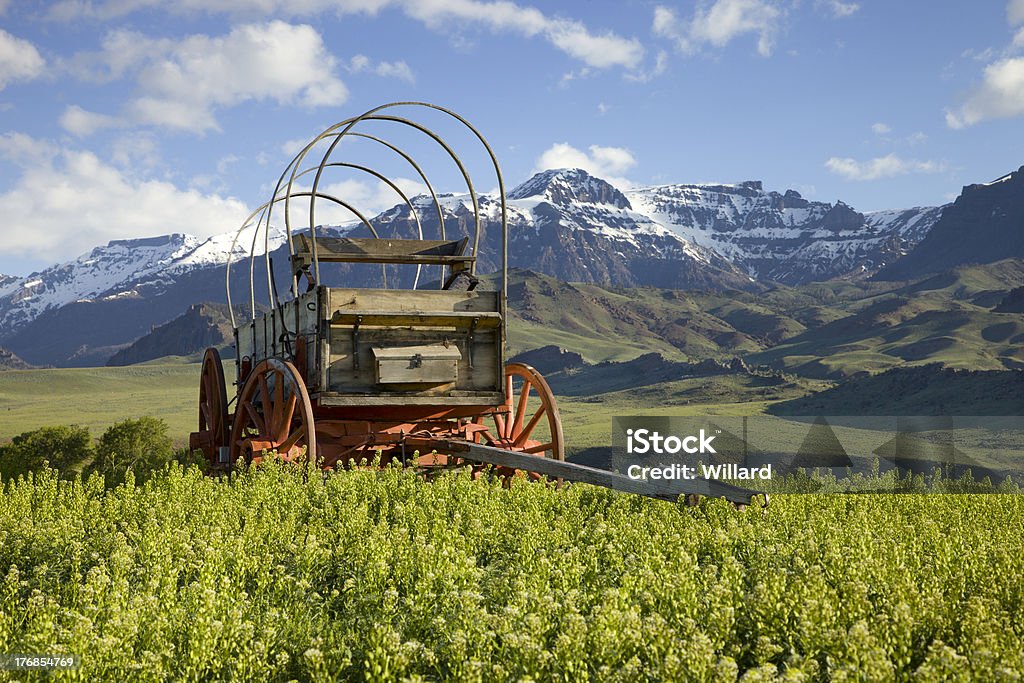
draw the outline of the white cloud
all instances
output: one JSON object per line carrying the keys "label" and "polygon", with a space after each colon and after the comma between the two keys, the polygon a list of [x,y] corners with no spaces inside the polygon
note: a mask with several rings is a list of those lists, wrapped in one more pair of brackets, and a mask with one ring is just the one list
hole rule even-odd
{"label": "white cloud", "polygon": [[27,166],[35,164],[47,164],[58,154],[58,146],[50,141],[36,139],[26,134],[18,132],[0,133],[0,156],[18,166]]}
{"label": "white cloud", "polygon": [[632,187],[632,182],[621,176],[638,163],[631,151],[621,147],[609,147],[594,145],[589,146],[589,153],[576,148],[567,143],[555,143],[541,154],[535,163],[535,172],[551,169],[568,168],[580,168],[593,175],[608,181],[622,188]]}
{"label": "white cloud", "polygon": [[79,52],[62,64],[73,75],[81,80],[99,84],[108,83],[119,79],[156,55],[169,51],[173,48],[174,42],[168,39],[154,39],[134,31],[120,29],[107,32],[101,40],[101,50],[92,52]]}
{"label": "white cloud", "polygon": [[883,157],[879,157],[866,161],[860,161],[850,158],[832,157],[825,162],[825,167],[832,172],[849,180],[860,181],[866,181],[916,173],[933,173],[945,171],[947,166],[944,162],[909,160],[902,159],[893,153]]}
{"label": "white cloud", "polygon": [[119,125],[119,121],[115,117],[88,111],[77,105],[69,105],[60,118],[60,125],[67,131],[78,137],[86,137],[101,129]]}
{"label": "white cloud", "polygon": [[655,7],[652,30],[656,35],[674,40],[681,51],[688,53],[696,52],[706,45],[721,48],[739,36],[750,33],[758,37],[758,53],[765,57],[771,54],[783,12],[765,0],[717,0],[709,7],[698,7],[690,20],[680,20],[672,9],[662,6]]}
{"label": "white cloud", "polygon": [[599,35],[591,34],[582,23],[560,20],[551,20],[545,32],[547,39],[560,50],[594,68],[607,68],[617,66],[629,68],[637,68],[643,58],[644,50],[641,44],[636,39],[626,39],[610,32]]}
{"label": "white cloud", "polygon": [[149,132],[139,131],[134,131],[120,136],[112,143],[111,159],[114,164],[125,169],[140,168],[147,169],[156,167],[161,161],[158,142],[156,136]]}
{"label": "white cloud", "polygon": [[23,173],[15,185],[0,195],[0,214],[11,217],[0,229],[0,237],[8,254],[52,261],[72,258],[98,244],[114,239],[148,236],[180,231],[206,236],[224,232],[247,215],[246,207],[239,200],[182,189],[164,181],[135,179],[104,162],[91,152],[64,148],[58,150],[48,141],[7,135],[0,139],[0,152],[8,153],[29,141],[35,148],[50,149],[52,154],[23,159]]}
{"label": "white cloud", "polygon": [[405,0],[401,3],[406,14],[437,30],[450,30],[453,20],[482,25],[492,30],[518,33],[527,37],[542,37],[560,50],[594,68],[622,67],[633,69],[639,66],[644,54],[643,46],[635,39],[625,38],[612,32],[594,34],[580,22],[568,19],[550,17],[534,7],[525,7],[503,0],[484,2],[477,0]]}
{"label": "white cloud", "polygon": [[920,131],[916,131],[908,136],[906,139],[907,143],[913,145],[922,144],[927,141],[928,137],[926,134]]}
{"label": "white cloud", "polygon": [[880,135],[884,135],[888,134],[892,132],[891,126],[881,122],[877,122],[872,125],[871,129],[875,134]]}
{"label": "white cloud", "polygon": [[89,19],[105,21],[122,17],[141,10],[150,9],[161,9],[180,15],[211,13],[224,14],[246,18],[273,16],[303,17],[331,11],[338,15],[353,14],[374,14],[385,6],[392,4],[392,0],[177,0],[170,2],[159,0],[60,0],[52,4],[47,14],[49,19],[59,21]]}
{"label": "white cloud", "polygon": [[670,8],[659,5],[654,8],[652,27],[652,32],[657,35],[664,37],[672,37],[676,31],[679,23],[674,11]]}
{"label": "white cloud", "polygon": [[380,76],[385,77],[394,77],[407,82],[411,83],[415,81],[415,77],[410,67],[403,61],[395,62],[379,62],[375,68],[375,73]]}
{"label": "white cloud", "polygon": [[339,14],[374,14],[387,7],[396,7],[405,14],[434,30],[450,32],[454,22],[479,25],[497,32],[513,32],[529,38],[541,37],[566,54],[595,68],[622,67],[629,69],[638,68],[645,50],[639,41],[621,36],[613,32],[593,33],[583,23],[570,19],[550,17],[535,7],[522,6],[506,0],[180,0],[174,3],[162,3],[157,0],[63,0],[52,7],[49,14],[52,19],[67,21],[84,17],[105,20],[126,15],[141,9],[167,6],[176,13],[224,13],[237,16],[259,17],[276,16],[305,17],[327,12]]}
{"label": "white cloud", "polygon": [[226,175],[230,166],[242,160],[241,158],[233,154],[227,154],[219,159],[216,165],[217,174]]}
{"label": "white cloud", "polygon": [[36,48],[31,42],[14,36],[0,28],[0,91],[10,83],[19,80],[31,80],[41,75],[45,68],[45,61]]}
{"label": "white cloud", "polygon": [[[1024,115],[1024,57],[1007,56],[1024,47],[1024,27],[1017,29],[1010,47],[1002,52],[1005,56],[989,64],[983,73],[981,82],[970,91],[960,104],[946,111],[946,125],[954,129],[965,128],[992,119],[1011,119]],[[1024,0],[1010,0],[1007,4],[1007,22],[1012,29],[1024,23]],[[965,54],[987,62],[995,52],[990,48],[975,55],[966,50]]]}
{"label": "white cloud", "polygon": [[382,77],[393,77],[411,83],[415,81],[414,73],[405,61],[390,62],[384,61],[375,63],[368,57],[358,53],[350,59],[348,70],[353,73],[370,72]]}
{"label": "white cloud", "polygon": [[347,98],[347,88],[334,75],[335,60],[326,49],[319,33],[309,25],[291,25],[279,20],[264,24],[250,24],[237,27],[225,36],[215,37],[196,35],[185,38],[148,64],[139,75],[139,83],[146,95],[138,99],[134,110],[143,122],[200,131],[216,127],[213,110],[251,100],[272,99],[282,104],[295,103],[311,106],[342,104]]}
{"label": "white cloud", "polygon": [[292,158],[297,154],[309,143],[309,139],[303,138],[296,138],[288,140],[281,144],[280,149],[287,158]]}
{"label": "white cloud", "polygon": [[834,18],[843,18],[851,16],[860,10],[860,4],[851,2],[844,2],[841,0],[819,0],[817,4],[829,10]]}
{"label": "white cloud", "polygon": [[587,78],[591,76],[594,72],[588,67],[584,67],[578,70],[572,70],[562,75],[559,82],[559,88],[566,88],[571,82],[575,80]]}
{"label": "white cloud", "polygon": [[655,60],[654,66],[648,70],[638,69],[626,75],[628,80],[644,83],[649,81],[662,74],[666,70],[668,62],[668,53],[664,50],[659,50]]}
{"label": "white cloud", "polygon": [[534,36],[545,31],[550,20],[538,9],[531,7],[522,7],[512,2],[501,0],[490,2],[475,0],[411,0],[403,3],[407,14],[435,29],[446,29],[452,20],[458,20],[483,24],[494,30],[508,30],[521,33],[527,36]]}
{"label": "white cloud", "polygon": [[990,61],[995,54],[995,50],[991,47],[988,47],[983,50],[968,48],[961,53],[961,57],[965,59],[971,59],[975,61],[984,62]]}
{"label": "white cloud", "polygon": [[[947,126],[954,129],[962,129],[989,119],[1012,118],[1024,115],[1024,57],[1007,56],[1024,47],[1024,14],[1024,0],[1009,0],[1006,7],[1006,14],[1008,25],[1016,30],[1010,47],[1003,51],[1004,58],[988,64],[984,70],[981,82],[970,91],[958,106],[946,110],[945,119]],[[996,53],[990,48],[982,52],[965,51],[964,56],[972,57],[980,61],[988,61]]]}
{"label": "white cloud", "polygon": [[218,129],[216,110],[253,100],[268,100],[311,107],[342,104],[348,97],[347,87],[335,76],[336,60],[327,50],[319,33],[309,25],[293,25],[279,21],[240,25],[223,36],[191,35],[180,40],[152,39],[141,34],[119,31],[108,34],[99,53],[75,55],[68,67],[83,78],[102,82],[119,78],[130,72],[135,74],[139,94],[127,104],[126,116],[134,122],[197,132]]}
{"label": "white cloud", "polygon": [[[369,180],[348,179],[327,185],[325,192],[350,204],[369,218],[395,206],[404,204],[403,198],[384,182],[375,179]],[[407,178],[398,177],[390,179],[410,198],[428,191],[427,187],[421,182]],[[323,206],[318,202],[318,207]]]}
{"label": "white cloud", "polygon": [[955,129],[967,127],[985,120],[1001,118],[1010,118],[1024,115],[1024,57],[1003,59],[987,66],[984,71],[982,83],[969,94],[961,105],[954,110],[947,110],[945,119],[948,126]]}
{"label": "white cloud", "polygon": [[366,71],[370,69],[371,63],[370,58],[365,55],[357,54],[350,59],[349,70],[357,73]]}
{"label": "white cloud", "polygon": [[[404,205],[404,200],[394,189],[384,182],[366,175],[331,182],[325,181],[319,186],[318,193],[333,197],[344,202],[368,219],[397,205]],[[356,214],[338,203],[319,198],[316,203],[315,219],[318,225],[336,225],[360,221]],[[299,197],[289,203],[289,212],[293,226],[304,227],[308,224],[309,208],[309,198]],[[419,181],[401,177],[390,178],[409,198],[428,192],[426,186]],[[296,192],[309,192],[310,186],[300,182],[292,189]],[[279,212],[273,221],[283,223],[283,217]],[[283,211],[283,205],[274,211]]]}
{"label": "white cloud", "polygon": [[1011,27],[1024,23],[1024,0],[1009,0],[1006,11],[1007,13],[1007,20]]}

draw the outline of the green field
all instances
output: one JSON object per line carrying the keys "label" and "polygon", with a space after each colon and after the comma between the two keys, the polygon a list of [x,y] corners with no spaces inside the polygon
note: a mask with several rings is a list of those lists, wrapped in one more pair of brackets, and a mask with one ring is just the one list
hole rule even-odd
{"label": "green field", "polygon": [[196,428],[198,408],[199,364],[168,363],[109,368],[45,369],[0,372],[0,443],[21,433],[44,426],[77,424],[88,427],[94,435],[99,435],[104,429],[121,420],[147,415],[160,417],[168,423],[172,437],[180,444],[187,442],[188,433]]}
{"label": "green field", "polygon": [[[0,372],[0,443],[16,435],[39,427],[78,424],[88,427],[97,436],[107,427],[123,419],[145,415],[160,417],[168,423],[170,435],[179,446],[187,443],[188,433],[196,429],[199,374],[199,364],[154,363],[118,368],[48,369]],[[744,402],[745,390],[735,378],[715,378],[657,385],[641,392],[627,391],[604,394],[596,398],[578,397],[559,397],[559,404],[570,453],[586,448],[609,445],[611,417],[622,414],[751,414],[762,411],[769,402],[763,401]],[[675,395],[690,389],[709,401]],[[234,371],[233,364],[227,363],[225,373],[230,384]]]}
{"label": "green field", "polygon": [[[38,427],[77,424],[88,427],[96,438],[114,422],[150,414],[166,421],[175,446],[187,445],[188,433],[196,428],[199,364],[174,362],[146,364],[119,368],[51,369],[0,372],[0,443]],[[826,387],[826,383],[797,379],[763,387],[763,378],[744,375],[727,375],[662,382],[599,394],[600,386],[586,383],[574,387],[572,394],[557,397],[570,458],[592,449],[607,449],[611,442],[611,421],[616,416],[642,415],[657,416],[759,416],[762,431],[777,436],[760,445],[791,451],[807,428],[804,424],[764,415],[765,410],[788,407],[780,401],[791,400]],[[1006,469],[1007,458],[1017,457],[1000,444],[973,446],[957,443],[964,455],[978,464]],[[878,433],[835,425],[835,432],[851,451],[869,455],[879,442]],[[844,414],[833,404],[814,405],[814,396],[791,402],[797,415]],[[230,379],[235,367],[229,362],[225,370]],[[778,426],[769,430],[762,426],[771,420]],[[857,406],[856,400],[846,397],[846,404]],[[981,397],[971,399],[982,406]],[[873,414],[868,407],[860,412]],[[975,396],[963,390],[963,396]],[[929,414],[913,411],[905,414]],[[985,414],[1002,414],[992,410]]]}
{"label": "green field", "polygon": [[[766,514],[711,500],[694,509],[576,484],[562,489],[518,481],[510,488],[449,474],[427,484],[411,470],[357,471],[304,480],[300,473],[272,465],[220,481],[172,467],[139,488],[131,483],[106,493],[100,480],[59,482],[51,475],[8,486],[0,499],[0,640],[8,651],[76,654],[82,668],[59,679],[112,681],[483,680],[915,681],[1018,680],[1024,673],[1024,569],[1024,496],[777,496]],[[47,673],[18,680],[49,680]]]}

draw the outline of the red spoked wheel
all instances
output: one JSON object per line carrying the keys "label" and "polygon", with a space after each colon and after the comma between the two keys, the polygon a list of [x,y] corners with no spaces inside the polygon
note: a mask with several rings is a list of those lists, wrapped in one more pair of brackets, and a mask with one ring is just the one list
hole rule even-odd
{"label": "red spoked wheel", "polygon": [[308,392],[295,366],[289,361],[272,358],[262,361],[253,368],[240,392],[230,439],[230,458],[233,463],[240,457],[249,463],[258,464],[266,451],[277,451],[278,457],[286,461],[316,462],[316,443],[313,412]]}
{"label": "red spoked wheel", "polygon": [[189,445],[192,450],[201,450],[211,467],[219,463],[219,449],[228,444],[229,421],[224,373],[220,355],[216,348],[206,348],[201,368],[199,396],[198,431],[190,434]]}
{"label": "red spoked wheel", "polygon": [[[484,444],[507,450],[560,460],[565,460],[564,439],[560,417],[553,393],[541,374],[531,366],[518,363],[510,363],[505,366],[505,402],[503,411],[494,413],[492,417],[494,429],[488,428],[477,432],[477,439]],[[517,472],[511,468],[499,467],[496,472],[503,476],[511,476]],[[540,479],[542,475],[532,472],[525,472],[531,479]],[[477,418],[477,424],[483,424],[483,418]]]}

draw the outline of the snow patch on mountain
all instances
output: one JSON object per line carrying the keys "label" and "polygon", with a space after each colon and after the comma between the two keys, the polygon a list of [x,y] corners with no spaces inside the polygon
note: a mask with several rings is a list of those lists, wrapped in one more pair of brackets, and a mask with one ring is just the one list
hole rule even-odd
{"label": "snow patch on mountain", "polygon": [[553,222],[568,229],[589,231],[611,240],[624,242],[636,248],[652,244],[652,238],[659,242],[669,241],[669,245],[659,250],[662,257],[671,257],[671,252],[707,264],[711,263],[717,256],[666,228],[645,214],[634,210],[626,195],[606,181],[595,177],[580,169],[554,169],[537,174],[508,193],[510,207],[528,218],[527,222],[535,226]]}
{"label": "snow patch on mountain", "polygon": [[[96,248],[72,261],[56,265],[12,282],[0,284],[0,338],[8,336],[44,312],[74,302],[102,300],[139,296],[142,288],[160,288],[172,282],[175,275],[198,268],[223,266],[230,258],[234,262],[246,258],[253,248],[255,227],[243,231],[233,249],[236,232],[226,233],[203,240],[191,235],[176,233],[157,237],[111,241],[107,245]],[[255,243],[255,255],[263,255],[268,240],[271,251],[282,245],[286,237],[283,229],[271,228],[268,239],[263,229]]]}
{"label": "snow patch on mountain", "polygon": [[759,180],[734,184],[669,185],[638,188],[625,193],[633,207],[660,225],[668,227],[685,240],[722,255],[755,277],[792,284],[858,273],[874,272],[920,241],[941,214],[943,207],[918,208],[861,214],[842,202],[833,204],[806,200],[797,191],[765,192]]}
{"label": "snow patch on mountain", "polygon": [[[651,268],[662,269],[672,264],[683,269],[662,272],[663,281],[701,287],[736,286],[757,278],[790,284],[873,272],[918,244],[940,217],[944,207],[904,209],[861,214],[845,204],[809,201],[794,191],[766,192],[759,181],[642,187],[624,191],[579,169],[559,169],[540,172],[508,192],[507,215],[512,264],[535,268],[570,279],[627,283],[646,282]],[[116,240],[70,261],[21,278],[0,275],[0,341],[45,312],[76,301],[144,297],[164,291],[186,272],[219,267],[280,248],[287,241],[283,228],[272,228],[268,235],[251,227],[239,234],[234,231],[203,240],[179,233],[144,239]],[[495,266],[500,250],[497,227],[502,217],[499,196],[480,195],[477,200],[484,229],[480,264],[484,271]],[[437,195],[448,237],[472,233],[473,200],[467,193]],[[383,235],[416,236],[409,205],[402,203],[370,220]],[[420,195],[410,199],[428,239],[440,236],[434,196]],[[360,229],[360,220],[328,228],[336,236]]]}

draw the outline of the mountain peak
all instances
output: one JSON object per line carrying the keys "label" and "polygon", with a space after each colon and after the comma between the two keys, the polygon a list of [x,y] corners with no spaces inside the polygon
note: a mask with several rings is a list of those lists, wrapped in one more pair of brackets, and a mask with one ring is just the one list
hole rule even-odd
{"label": "mountain peak", "polygon": [[968,193],[973,193],[978,191],[987,192],[997,191],[1008,192],[1013,192],[1019,188],[1017,186],[1024,184],[1024,165],[1016,171],[1013,171],[992,181],[985,183],[967,185],[963,189],[961,197]]}
{"label": "mountain peak", "polygon": [[1020,229],[1024,219],[1024,167],[987,183],[966,185],[952,205],[948,206],[933,227],[915,248],[876,276],[879,280],[906,280],[923,275],[941,272],[966,263],[988,263],[1011,257],[1024,257],[1024,235]]}
{"label": "mountain peak", "polygon": [[579,202],[610,205],[624,209],[632,208],[624,194],[606,181],[591,175],[587,171],[577,168],[568,169],[551,169],[540,172],[512,190],[508,195],[510,199],[524,199],[532,197],[546,198],[553,203],[564,206],[574,202]]}

